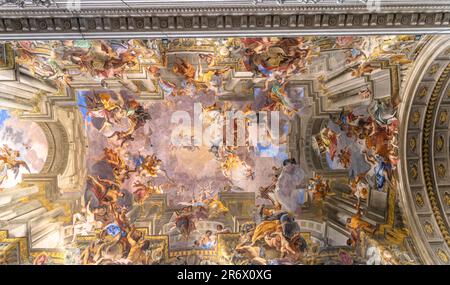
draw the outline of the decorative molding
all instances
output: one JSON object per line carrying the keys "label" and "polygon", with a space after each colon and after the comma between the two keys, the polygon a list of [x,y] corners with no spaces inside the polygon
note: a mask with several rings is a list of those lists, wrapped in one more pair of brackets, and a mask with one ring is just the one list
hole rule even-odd
{"label": "decorative molding", "polygon": [[443,199],[441,195],[448,184],[448,175],[439,173],[441,164],[449,165],[448,154],[438,152],[435,144],[439,134],[449,134],[450,130],[446,126],[449,120],[447,115],[444,125],[440,116],[449,106],[449,100],[445,96],[450,80],[450,42],[448,37],[436,36],[426,43],[409,74],[402,92],[402,102],[399,114],[400,124],[399,152],[400,156],[399,173],[399,197],[411,237],[422,260],[427,264],[448,264],[444,257],[450,255],[450,226]]}
{"label": "decorative molding", "polygon": [[448,64],[442,73],[436,85],[426,110],[425,116],[426,116],[423,127],[422,158],[426,191],[431,205],[432,211],[442,235],[446,243],[450,248],[450,242],[449,225],[446,223],[445,212],[443,214],[443,207],[439,203],[436,191],[438,191],[438,184],[436,181],[434,162],[434,138],[436,118],[444,85],[450,77],[450,64]]}
{"label": "decorative molding", "polygon": [[382,34],[405,33],[411,34],[450,33],[450,5],[385,6],[378,12],[371,12],[363,5],[308,6],[304,5],[288,6],[215,7],[207,7],[127,9],[99,9],[72,11],[62,9],[0,10],[0,39],[47,39],[122,38],[201,37],[215,37],[261,35],[290,35],[321,34],[327,35],[354,34]]}
{"label": "decorative molding", "polygon": [[[26,5],[27,4],[25,0],[1,0],[0,2],[0,6],[9,5],[13,5],[19,8],[24,8]],[[52,2],[51,0],[31,0],[31,5],[33,5],[36,7],[47,7],[47,8],[51,6]]]}
{"label": "decorative molding", "polygon": [[25,264],[30,261],[28,260],[29,254],[29,250],[28,241],[26,237],[22,237],[16,238],[10,237],[8,231],[4,230],[0,230],[0,243],[8,243],[17,244],[18,246],[18,250],[19,264]]}

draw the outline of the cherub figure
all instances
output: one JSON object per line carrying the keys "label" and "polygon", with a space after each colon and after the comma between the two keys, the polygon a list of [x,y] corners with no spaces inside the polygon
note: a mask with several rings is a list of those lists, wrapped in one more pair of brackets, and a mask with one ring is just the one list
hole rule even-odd
{"label": "cherub figure", "polygon": [[343,148],[345,149],[341,149],[339,154],[338,155],[339,163],[346,169],[350,167],[351,161],[351,154],[349,149],[347,148]]}
{"label": "cherub figure", "polygon": [[146,200],[152,196],[153,194],[158,192],[158,187],[152,186],[149,180],[146,184],[145,182],[145,184],[139,181],[135,181],[137,182],[134,182],[133,187],[136,187],[136,189],[133,193],[134,198],[137,203],[141,204]]}
{"label": "cherub figure", "polygon": [[136,169],[133,171],[140,171],[141,176],[148,176],[156,178],[161,173],[163,173],[168,180],[172,182],[173,182],[168,176],[167,172],[166,170],[161,168],[162,164],[162,160],[157,158],[156,154],[151,154],[153,155],[149,155],[145,156],[143,163]]}

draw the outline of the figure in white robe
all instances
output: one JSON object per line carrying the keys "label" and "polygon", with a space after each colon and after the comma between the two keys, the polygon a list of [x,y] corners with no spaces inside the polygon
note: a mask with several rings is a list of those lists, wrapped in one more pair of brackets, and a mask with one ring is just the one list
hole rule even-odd
{"label": "figure in white robe", "polygon": [[301,204],[299,204],[300,198],[299,200],[299,196],[302,195],[303,191],[302,187],[299,186],[304,178],[305,174],[302,168],[297,164],[291,163],[287,163],[283,168],[280,176],[277,182],[275,191],[274,195],[276,199],[282,206],[283,210],[295,213],[298,208]]}

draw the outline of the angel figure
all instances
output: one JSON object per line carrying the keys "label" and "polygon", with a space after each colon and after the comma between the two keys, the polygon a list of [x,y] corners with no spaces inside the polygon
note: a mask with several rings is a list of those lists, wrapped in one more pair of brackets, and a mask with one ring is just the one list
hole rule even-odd
{"label": "angel figure", "polygon": [[151,182],[149,181],[145,184],[139,181],[135,181],[137,182],[134,182],[133,187],[136,187],[136,189],[133,193],[134,199],[138,204],[142,204],[143,202],[149,198],[154,194],[159,192],[159,191],[158,187],[151,185]]}
{"label": "angel figure", "polygon": [[8,178],[8,170],[12,170],[14,174],[14,178],[17,178],[21,167],[24,167],[31,174],[31,170],[25,161],[17,159],[20,157],[20,152],[12,149],[7,146],[8,145],[4,145],[0,149],[0,186],[4,180]]}

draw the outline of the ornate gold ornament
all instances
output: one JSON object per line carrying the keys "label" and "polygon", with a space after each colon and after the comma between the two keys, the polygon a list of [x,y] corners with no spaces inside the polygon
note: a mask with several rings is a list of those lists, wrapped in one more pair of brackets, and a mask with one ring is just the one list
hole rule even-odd
{"label": "ornate gold ornament", "polygon": [[23,237],[17,238],[10,238],[7,231],[0,231],[0,243],[9,243],[17,245],[18,249],[19,259],[19,263],[25,263],[28,261],[29,257],[28,241],[27,238]]}
{"label": "ornate gold ornament", "polygon": [[450,55],[450,48],[449,48],[445,51],[445,55],[448,56]]}
{"label": "ornate gold ornament", "polygon": [[416,139],[415,137],[411,137],[409,141],[409,147],[412,152],[415,152],[416,151],[417,143]]}
{"label": "ornate gold ornament", "polygon": [[410,173],[411,177],[415,180],[417,179],[418,175],[418,168],[416,164],[414,164],[411,166]]}
{"label": "ornate gold ornament", "polygon": [[424,206],[424,200],[422,194],[419,192],[418,191],[415,195],[415,200],[416,204],[419,208],[423,208]]}
{"label": "ornate gold ornament", "polygon": [[447,263],[449,262],[449,258],[447,254],[441,249],[438,249],[436,253],[439,258],[442,262]]}
{"label": "ornate gold ornament", "polygon": [[448,114],[447,110],[442,111],[439,115],[439,123],[442,124],[446,123],[448,119]]}
{"label": "ornate gold ornament", "polygon": [[424,98],[427,94],[428,92],[428,88],[425,86],[421,88],[419,92],[419,97],[420,99]]}
{"label": "ornate gold ornament", "polygon": [[450,194],[449,192],[445,192],[444,195],[444,200],[446,205],[450,207]]}
{"label": "ornate gold ornament", "polygon": [[430,222],[426,221],[424,224],[424,228],[426,233],[430,235],[433,235],[434,231],[434,230]]}
{"label": "ornate gold ornament", "polygon": [[439,153],[440,152],[443,150],[444,144],[444,140],[443,136],[440,135],[437,140],[436,143],[436,149]]}
{"label": "ornate gold ornament", "polygon": [[[422,156],[423,160],[424,178],[426,188],[426,192],[430,202],[430,205],[440,231],[447,245],[450,246],[450,235],[446,223],[444,222],[445,218],[441,212],[435,192],[436,188],[432,170],[432,159],[431,150],[429,146],[433,136],[434,126],[434,122],[432,119],[433,115],[439,107],[439,97],[443,95],[442,90],[444,82],[447,80],[450,74],[450,64],[448,64],[442,73],[438,80],[428,103],[426,110],[427,119],[424,123],[423,128]],[[439,176],[445,175],[445,168],[441,163],[437,170]],[[448,257],[446,257],[447,261]]]}
{"label": "ornate gold ornament", "polygon": [[438,168],[437,169],[438,176],[441,178],[444,178],[446,174],[446,169],[444,165],[443,164],[439,164]]}
{"label": "ornate gold ornament", "polygon": [[436,63],[432,65],[428,73],[431,76],[435,75],[438,71],[440,67],[440,64]]}
{"label": "ornate gold ornament", "polygon": [[421,117],[420,112],[416,110],[412,115],[412,122],[415,124],[413,125],[417,125],[419,122]]}

